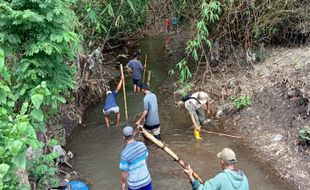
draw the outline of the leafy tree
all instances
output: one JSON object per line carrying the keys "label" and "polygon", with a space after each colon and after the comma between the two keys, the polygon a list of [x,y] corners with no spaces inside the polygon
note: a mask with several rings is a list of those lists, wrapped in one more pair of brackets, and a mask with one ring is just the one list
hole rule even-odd
{"label": "leafy tree", "polygon": [[138,28],[144,25],[146,19],[147,7],[148,0],[121,0],[117,1],[113,0],[102,1],[92,0],[79,0],[74,8],[75,11],[79,18],[81,24],[80,31],[83,35],[86,43],[93,42],[90,44],[100,45],[105,44],[105,42],[109,40],[113,42],[126,33],[136,32]]}
{"label": "leafy tree", "polygon": [[[182,59],[181,61],[177,63],[175,67],[178,71],[178,81],[176,84],[182,87],[187,85],[189,79],[193,77],[188,66],[188,60],[190,56],[196,61],[200,61],[198,58],[204,56],[207,60],[205,46],[208,49],[210,49],[212,45],[212,42],[210,38],[210,29],[211,25],[219,21],[222,11],[222,5],[219,1],[215,0],[207,1],[203,0],[201,3],[200,10],[199,19],[198,17],[194,38],[188,41],[187,42],[185,52],[186,50],[187,57]],[[174,68],[169,71],[169,75],[175,74]],[[200,52],[201,56],[198,56]]]}
{"label": "leafy tree", "polygon": [[[64,95],[68,94],[75,86],[73,78],[76,69],[70,65],[70,61],[74,59],[79,47],[79,36],[73,32],[77,22],[74,12],[70,8],[73,2],[72,0],[17,0],[13,1],[7,0],[0,1],[0,50],[0,94],[0,156],[1,160],[0,167],[0,189],[29,189],[28,172],[30,175],[30,180],[36,181],[38,187],[55,185],[56,181],[54,181],[56,169],[51,168],[55,156],[49,154],[36,157],[31,162],[27,162],[26,155],[26,151],[30,146],[35,149],[41,149],[44,145],[39,142],[36,137],[36,132],[41,131],[45,131],[45,127],[48,123],[50,116],[58,110],[59,104],[65,102]],[[45,171],[44,168],[50,168]]]}
{"label": "leafy tree", "polygon": [[74,88],[74,83],[72,77],[74,74],[74,69],[68,65],[68,61],[73,59],[79,47],[78,44],[79,40],[77,34],[73,32],[76,21],[75,13],[70,9],[71,0],[57,0],[53,1],[35,0],[17,0],[15,1],[2,1],[0,8],[1,15],[0,20],[0,44],[8,58],[8,63],[15,78],[16,86],[13,87],[19,91],[17,95],[23,98],[28,96],[31,89],[40,84],[43,80],[47,81],[47,85],[53,92],[53,94],[58,95],[62,92],[67,91]]}

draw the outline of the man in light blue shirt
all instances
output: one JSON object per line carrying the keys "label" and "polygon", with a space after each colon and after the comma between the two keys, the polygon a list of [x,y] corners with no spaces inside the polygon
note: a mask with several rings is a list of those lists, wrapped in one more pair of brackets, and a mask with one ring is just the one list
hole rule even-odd
{"label": "man in light blue shirt", "polygon": [[126,67],[131,73],[132,71],[132,75],[134,87],[134,93],[135,93],[140,90],[139,85],[140,87],[142,76],[143,68],[142,64],[138,59],[138,52],[134,52],[133,55],[133,59],[129,61]]}
{"label": "man in light blue shirt", "polygon": [[119,107],[116,100],[116,97],[118,93],[122,86],[122,84],[124,80],[122,77],[118,84],[116,89],[111,91],[107,91],[106,93],[106,97],[104,105],[103,112],[104,114],[106,127],[110,127],[109,116],[110,118],[110,113],[112,113],[112,112],[116,114],[116,127],[119,127],[120,125],[120,116]]}
{"label": "man in light blue shirt", "polygon": [[151,177],[147,167],[146,161],[148,156],[148,151],[146,146],[141,142],[135,141],[133,136],[134,132],[133,128],[127,125],[123,130],[123,138],[126,143],[125,149],[121,152],[120,161],[119,167],[121,172],[121,190],[125,190],[126,186],[126,180],[128,185],[128,190],[152,190],[152,186]]}
{"label": "man in light blue shirt", "polygon": [[143,104],[144,102],[144,110],[141,116],[135,124],[139,126],[142,122],[145,119],[144,128],[149,131],[159,140],[161,140],[160,133],[160,122],[158,113],[158,109],[157,98],[155,94],[150,91],[147,84],[142,84],[141,87],[141,92],[143,93],[144,97]]}
{"label": "man in light blue shirt", "polygon": [[188,168],[184,170],[187,176],[189,177],[192,187],[193,190],[249,190],[249,185],[248,180],[246,176],[242,170],[238,170],[235,166],[235,164],[237,160],[234,151],[229,148],[224,148],[222,151],[217,154],[217,158],[221,159],[220,160],[220,164],[223,170],[223,171],[218,174],[213,178],[206,181],[203,184],[193,177],[193,171],[189,165]]}

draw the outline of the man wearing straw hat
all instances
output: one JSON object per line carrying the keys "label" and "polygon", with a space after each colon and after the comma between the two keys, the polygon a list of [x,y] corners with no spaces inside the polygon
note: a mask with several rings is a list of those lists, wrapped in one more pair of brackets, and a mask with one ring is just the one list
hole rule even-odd
{"label": "man wearing straw hat", "polygon": [[123,80],[124,82],[124,77],[121,77],[121,79],[118,84],[115,90],[109,90],[106,92],[106,96],[103,110],[105,121],[106,127],[110,127],[110,121],[109,116],[110,118],[110,113],[112,113],[112,112],[116,114],[116,127],[119,127],[120,125],[120,116],[119,107],[116,100],[116,97],[118,93],[122,86]]}
{"label": "man wearing straw hat", "polygon": [[128,185],[128,190],[152,190],[152,186],[151,177],[147,167],[146,161],[148,156],[148,152],[147,148],[143,142],[135,141],[133,136],[134,134],[134,130],[131,126],[126,126],[123,130],[123,138],[126,143],[125,149],[121,152],[120,161],[119,167],[121,172],[121,190],[125,190],[126,186],[126,180]]}
{"label": "man wearing straw hat", "polygon": [[217,154],[217,158],[221,159],[220,160],[220,165],[223,170],[223,171],[218,174],[213,178],[208,180],[203,184],[201,184],[198,180],[194,179],[193,175],[193,171],[189,165],[187,169],[184,169],[184,171],[189,178],[191,183],[192,187],[193,190],[249,190],[249,185],[247,177],[245,175],[242,170],[240,170],[236,169],[235,164],[237,160],[236,157],[235,153],[229,148],[224,148],[222,151]]}
{"label": "man wearing straw hat", "polygon": [[188,111],[190,115],[191,120],[193,125],[194,131],[194,135],[196,139],[202,139],[200,136],[200,131],[201,125],[206,124],[208,120],[207,121],[206,112],[207,112],[211,109],[210,106],[210,100],[211,100],[206,92],[201,91],[199,92],[193,93],[190,97],[189,96],[185,102],[185,107]]}

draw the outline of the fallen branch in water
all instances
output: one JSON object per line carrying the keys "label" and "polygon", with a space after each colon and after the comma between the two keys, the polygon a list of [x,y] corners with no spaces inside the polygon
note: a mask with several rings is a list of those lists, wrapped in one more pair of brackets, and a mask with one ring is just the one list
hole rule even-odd
{"label": "fallen branch in water", "polygon": [[243,138],[240,136],[235,136],[227,134],[216,132],[211,131],[201,130],[201,132],[203,132],[211,134],[216,134],[222,136],[230,137],[235,138]]}
{"label": "fallen branch in water", "polygon": [[[144,134],[145,138],[146,138],[155,144],[163,150],[170,156],[180,165],[185,169],[187,168],[188,164],[186,163],[179,157],[169,148],[162,142],[154,137],[153,135],[148,132],[140,125],[138,127],[140,131]],[[193,176],[201,182],[199,183],[203,183],[203,181],[197,173],[193,172]]]}

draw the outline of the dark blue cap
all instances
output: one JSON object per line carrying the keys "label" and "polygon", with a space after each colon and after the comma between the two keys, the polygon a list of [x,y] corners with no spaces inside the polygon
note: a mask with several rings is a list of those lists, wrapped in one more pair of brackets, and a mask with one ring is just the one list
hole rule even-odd
{"label": "dark blue cap", "polygon": [[140,88],[146,90],[150,89],[149,88],[149,87],[146,83],[142,83],[141,85],[140,83]]}

